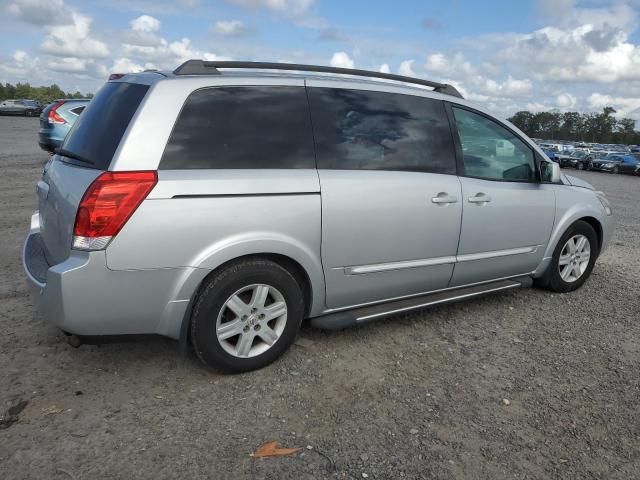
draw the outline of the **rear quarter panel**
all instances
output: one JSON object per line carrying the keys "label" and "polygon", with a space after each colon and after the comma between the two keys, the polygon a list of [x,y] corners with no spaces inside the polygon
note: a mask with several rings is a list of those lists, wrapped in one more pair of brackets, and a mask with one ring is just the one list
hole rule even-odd
{"label": "rear quarter panel", "polygon": [[159,183],[109,246],[106,253],[108,268],[115,270],[128,270],[190,267],[211,271],[226,262],[242,256],[265,253],[284,255],[298,262],[306,270],[311,283],[313,299],[312,314],[324,305],[324,279],[320,257],[321,227],[321,206],[318,176],[315,170],[178,170],[172,171],[159,171]]}

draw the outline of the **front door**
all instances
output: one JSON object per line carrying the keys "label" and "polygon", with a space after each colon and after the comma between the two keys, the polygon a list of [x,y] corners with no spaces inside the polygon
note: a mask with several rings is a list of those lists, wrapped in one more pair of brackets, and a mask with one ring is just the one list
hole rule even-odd
{"label": "front door", "polygon": [[[540,183],[533,149],[516,135],[495,121],[485,116],[463,108],[452,107],[458,131],[463,160],[461,176],[463,217],[459,247],[451,287],[533,272],[541,261],[552,230],[555,214],[555,194],[552,186]],[[501,143],[514,145],[509,150],[498,148]]]}
{"label": "front door", "polygon": [[333,88],[331,81],[312,80],[308,83],[322,200],[322,260],[325,274],[327,306],[331,308],[346,307],[444,288],[448,285],[453,269],[459,235],[462,209],[460,184],[455,172],[455,157],[453,143],[443,102],[423,97],[353,89]]}

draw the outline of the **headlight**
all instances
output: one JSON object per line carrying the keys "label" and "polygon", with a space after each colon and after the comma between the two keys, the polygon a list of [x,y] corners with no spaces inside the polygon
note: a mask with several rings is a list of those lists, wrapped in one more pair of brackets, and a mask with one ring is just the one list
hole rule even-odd
{"label": "headlight", "polygon": [[603,192],[599,191],[595,191],[596,194],[605,211],[606,215],[610,216],[611,214],[612,216],[612,211],[610,203]]}

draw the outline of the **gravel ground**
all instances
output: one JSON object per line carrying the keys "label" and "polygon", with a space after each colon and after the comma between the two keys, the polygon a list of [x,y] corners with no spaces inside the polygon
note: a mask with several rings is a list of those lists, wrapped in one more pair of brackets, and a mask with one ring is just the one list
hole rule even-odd
{"label": "gravel ground", "polygon": [[[621,479],[638,478],[640,470],[640,335],[639,314],[640,254],[636,246],[640,233],[640,178],[582,171],[578,175],[609,194],[619,224],[609,250],[600,258],[589,281],[576,293],[558,295],[535,289],[524,289],[391,319],[340,332],[323,332],[304,326],[300,341],[279,361],[262,371],[226,377],[205,371],[191,354],[182,359],[173,340],[154,338],[73,349],[64,342],[61,334],[38,318],[27,295],[20,261],[21,247],[35,203],[34,185],[48,156],[36,146],[37,119],[0,117],[0,330],[0,408],[5,409],[26,402],[9,412],[0,426],[0,479],[192,478],[196,479],[429,478],[568,478]],[[296,456],[256,460],[249,454],[270,439],[285,447],[304,447]]]}

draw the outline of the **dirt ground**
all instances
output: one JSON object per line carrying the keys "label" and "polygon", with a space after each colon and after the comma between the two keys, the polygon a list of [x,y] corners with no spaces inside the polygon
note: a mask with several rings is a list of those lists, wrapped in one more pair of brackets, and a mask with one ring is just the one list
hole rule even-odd
{"label": "dirt ground", "polygon": [[[561,295],[535,289],[524,289],[399,317],[340,332],[324,332],[304,326],[299,343],[271,367],[248,374],[223,377],[203,369],[193,355],[180,357],[177,342],[155,337],[128,342],[70,348],[61,333],[38,318],[28,297],[21,265],[21,247],[36,200],[35,185],[47,156],[36,145],[37,119],[0,117],[0,410],[7,411],[0,425],[0,479],[227,479],[404,478],[533,479],[548,478],[627,479],[640,477],[640,249],[640,178],[589,172],[577,174],[608,194],[619,224],[609,249],[597,263],[590,280],[577,292]],[[256,460],[249,455],[269,439],[285,447],[303,447],[296,456]]]}

